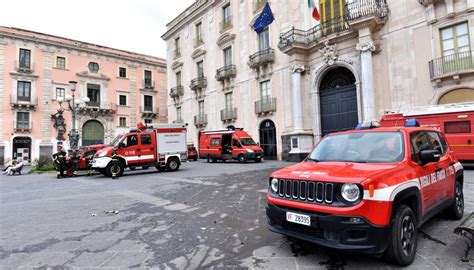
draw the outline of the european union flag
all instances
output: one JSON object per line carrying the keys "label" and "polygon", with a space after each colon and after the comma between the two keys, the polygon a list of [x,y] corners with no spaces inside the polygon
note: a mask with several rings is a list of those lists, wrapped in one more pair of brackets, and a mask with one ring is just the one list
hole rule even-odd
{"label": "european union flag", "polygon": [[254,23],[253,26],[254,30],[258,33],[262,32],[264,29],[274,21],[274,17],[272,13],[271,9],[268,3],[267,3],[263,9],[261,13]]}

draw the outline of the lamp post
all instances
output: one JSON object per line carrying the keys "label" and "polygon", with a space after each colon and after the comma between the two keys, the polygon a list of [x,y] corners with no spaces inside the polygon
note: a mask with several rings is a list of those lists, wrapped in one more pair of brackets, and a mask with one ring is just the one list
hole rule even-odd
{"label": "lamp post", "polygon": [[68,104],[67,108],[72,114],[72,128],[69,134],[70,141],[70,145],[73,150],[77,149],[79,138],[79,134],[77,133],[76,126],[76,114],[79,108],[89,102],[90,102],[90,100],[87,96],[81,99],[75,99],[75,94],[77,82],[75,81],[70,81],[69,83],[70,85],[71,95],[66,95],[64,99],[59,99],[57,100],[61,108],[62,108],[62,104],[64,101]]}

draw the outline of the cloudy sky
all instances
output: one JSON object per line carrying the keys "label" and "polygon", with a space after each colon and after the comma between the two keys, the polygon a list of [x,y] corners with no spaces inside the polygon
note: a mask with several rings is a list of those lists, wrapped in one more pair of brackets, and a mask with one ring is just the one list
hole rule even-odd
{"label": "cloudy sky", "polygon": [[130,51],[162,57],[166,56],[165,42],[161,39],[161,35],[166,31],[166,23],[174,18],[195,0],[79,0],[75,1],[69,0],[3,0],[0,21],[0,26],[15,27],[59,36]]}

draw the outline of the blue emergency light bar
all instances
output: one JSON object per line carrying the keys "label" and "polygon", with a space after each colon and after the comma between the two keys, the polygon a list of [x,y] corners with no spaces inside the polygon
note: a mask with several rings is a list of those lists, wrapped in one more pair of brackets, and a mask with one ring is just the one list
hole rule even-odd
{"label": "blue emergency light bar", "polygon": [[363,122],[356,125],[355,130],[362,130],[367,129],[376,128],[380,127],[380,123],[376,121],[366,121],[368,122]]}
{"label": "blue emergency light bar", "polygon": [[406,120],[405,126],[408,127],[420,127],[420,123],[416,120],[418,119],[412,118],[410,118]]}

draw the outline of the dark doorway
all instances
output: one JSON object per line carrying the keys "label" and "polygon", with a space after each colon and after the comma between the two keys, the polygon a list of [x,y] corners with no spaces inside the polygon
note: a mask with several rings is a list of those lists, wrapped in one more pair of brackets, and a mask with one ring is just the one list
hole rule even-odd
{"label": "dark doorway", "polygon": [[268,160],[275,160],[277,157],[276,134],[276,130],[274,122],[270,120],[264,120],[260,125],[259,133],[260,137],[260,144],[264,152],[264,158]]}
{"label": "dark doorway", "polygon": [[104,128],[102,124],[98,121],[94,120],[89,120],[83,125],[82,132],[82,146],[92,145],[99,144],[103,144],[104,142]]}
{"label": "dark doorway", "polygon": [[351,71],[343,67],[338,67],[327,72],[321,81],[319,90],[320,94],[320,103],[321,125],[322,135],[330,134],[329,133],[352,129],[357,125],[358,121],[357,93],[355,83],[355,78]]}
{"label": "dark doorway", "polygon": [[13,160],[20,160],[24,162],[25,163],[30,163],[31,161],[31,143],[32,141],[30,137],[14,137],[13,140],[13,152],[12,154]]}

